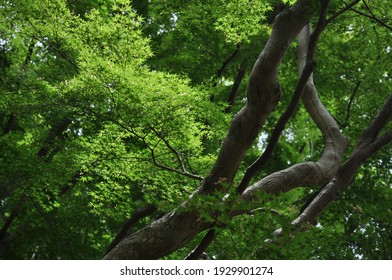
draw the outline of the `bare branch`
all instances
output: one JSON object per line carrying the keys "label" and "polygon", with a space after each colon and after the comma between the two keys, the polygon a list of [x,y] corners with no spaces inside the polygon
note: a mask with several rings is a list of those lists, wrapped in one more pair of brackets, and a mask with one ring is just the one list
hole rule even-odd
{"label": "bare branch", "polygon": [[366,130],[365,130],[360,139],[357,145],[359,149],[363,149],[364,148],[373,142],[379,133],[385,126],[392,116],[392,95],[390,95],[383,106],[383,107],[378,114],[373,120]]}
{"label": "bare branch", "polygon": [[203,178],[197,175],[192,174],[187,172],[181,171],[178,170],[164,165],[158,162],[156,158],[154,148],[151,148],[145,141],[145,143],[150,151],[151,155],[154,165],[158,167],[167,171],[173,172],[190,178],[193,179],[201,181],[203,180]]}
{"label": "bare branch", "polygon": [[352,104],[354,100],[355,95],[357,92],[360,85],[362,81],[362,80],[358,82],[357,83],[350,97],[346,112],[345,120],[344,122],[344,126],[346,126],[350,116],[351,108]]}
{"label": "bare branch", "polygon": [[[378,115],[374,119],[362,135],[357,144],[351,156],[339,170],[336,175],[319,193],[297,218],[291,223],[296,227],[296,231],[305,224],[315,220],[320,213],[333,201],[339,197],[350,185],[359,169],[367,159],[376,153],[379,149],[392,141],[392,129],[388,131],[376,139],[375,136],[391,117],[392,113],[391,104],[392,106],[392,94],[384,104]],[[274,235],[278,236],[281,234],[281,230],[277,230]]]}
{"label": "bare branch", "polygon": [[308,83],[308,81],[312,74],[315,64],[313,59],[317,41],[326,24],[325,18],[329,1],[323,1],[323,3],[316,29],[312,35],[308,43],[306,62],[304,66],[295,90],[288,106],[278,121],[272,133],[267,147],[261,156],[250,166],[248,168],[240,183],[236,189],[237,193],[242,194],[248,186],[251,180],[263,167],[271,157],[279,140],[280,136],[284,129],[286,124],[296,110],[298,104],[302,96],[302,94]]}
{"label": "bare branch", "polygon": [[273,153],[279,140],[280,136],[284,129],[286,124],[293,114],[294,113],[301,98],[303,90],[312,72],[314,67],[314,63],[310,63],[305,68],[298,83],[289,105],[286,110],[282,115],[276,125],[273,131],[271,136],[267,147],[263,153],[252,165],[248,167],[244,176],[241,181],[236,190],[239,194],[243,193],[248,186],[250,181],[255,175],[266,163],[269,160]]}
{"label": "bare branch", "polygon": [[225,111],[227,113],[229,113],[232,107],[235,103],[236,97],[242,81],[245,75],[246,66],[247,65],[243,62],[240,67],[236,76],[234,80],[234,83],[231,90],[227,101],[228,105],[228,106]]}
{"label": "bare branch", "polygon": [[[218,70],[216,80],[217,80],[221,78],[224,72],[227,67],[237,56],[240,50],[241,44],[237,44],[236,47],[235,51],[224,61],[220,69]],[[216,86],[217,82],[216,83],[215,81],[214,86]]]}
{"label": "bare branch", "polygon": [[185,259],[186,260],[195,260],[200,259],[201,255],[205,252],[209,245],[215,240],[216,234],[215,229],[213,228],[211,228],[204,237],[200,243]]}
{"label": "bare branch", "polygon": [[160,139],[164,142],[167,148],[175,154],[180,165],[182,171],[185,172],[186,172],[185,168],[184,163],[180,154],[177,150],[173,148],[165,138],[165,137],[160,134],[155,128],[151,127],[150,127],[151,129],[158,137]]}
{"label": "bare branch", "polygon": [[390,130],[382,135],[383,136],[379,136],[373,144],[372,147],[375,151],[377,151],[384,146],[388,144],[392,141],[392,129]]}
{"label": "bare branch", "polygon": [[356,0],[354,1],[336,13],[330,17],[327,21],[327,23],[329,23],[334,20],[339,16],[349,10],[354,6],[360,2],[362,0]]}
{"label": "bare branch", "polygon": [[373,18],[377,18],[376,17],[365,0],[362,0],[362,1],[364,4],[366,8],[369,12]]}
{"label": "bare branch", "polygon": [[[325,184],[336,174],[343,155],[348,146],[347,140],[340,132],[336,122],[317,97],[317,92],[313,82],[313,78],[310,71],[307,75],[305,82],[303,86],[304,90],[302,98],[304,105],[316,123],[323,134],[325,143],[325,149],[321,158],[316,162],[307,162],[294,165],[286,169],[274,173],[264,178],[245,190],[240,197],[247,200],[252,199],[254,193],[258,190],[270,193],[277,193],[287,191],[298,186],[317,185]],[[308,66],[313,64],[313,57],[317,39],[326,25],[325,17],[327,8],[328,1],[324,1],[318,24],[313,34],[309,37],[310,27],[305,27],[299,36],[299,68],[303,75]],[[240,185],[241,189],[245,185]],[[263,155],[259,160],[261,161]]]}
{"label": "bare branch", "polygon": [[271,35],[259,57],[255,63],[251,72],[247,88],[247,102],[243,108],[235,115],[232,121],[227,135],[222,144],[217,160],[200,190],[211,192],[222,187],[219,183],[223,177],[227,183],[231,183],[247,150],[255,140],[260,130],[263,126],[267,118],[275,107],[280,99],[282,94],[278,79],[278,71],[280,63],[288,47],[303,27],[308,21],[313,11],[309,10],[302,10],[302,5],[308,5],[309,1],[305,0],[300,0],[292,7],[287,11],[280,13],[275,20]]}
{"label": "bare branch", "polygon": [[352,8],[351,9],[351,10],[360,15],[368,18],[376,22],[382,26],[392,31],[392,27],[387,24],[375,16],[374,15],[371,11],[370,8],[368,9],[371,14],[372,15],[369,15],[356,9]]}
{"label": "bare branch", "polygon": [[159,139],[163,141],[168,149],[174,153],[180,165],[181,171],[168,167],[162,165],[157,162],[154,153],[154,149],[150,149],[153,159],[154,164],[157,166],[166,170],[175,172],[179,174],[181,174],[190,178],[202,181],[203,179],[201,176],[189,173],[186,169],[180,153],[170,145],[170,144],[165,138],[165,137],[160,134],[155,128],[151,127],[150,127],[153,132],[157,135]]}

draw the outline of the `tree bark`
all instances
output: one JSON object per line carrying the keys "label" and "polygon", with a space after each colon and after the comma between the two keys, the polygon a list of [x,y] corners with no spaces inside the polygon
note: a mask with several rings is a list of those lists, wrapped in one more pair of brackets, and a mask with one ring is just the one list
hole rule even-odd
{"label": "tree bark", "polygon": [[[329,182],[336,174],[341,164],[342,158],[348,147],[348,141],[341,133],[337,124],[334,119],[318,98],[312,75],[311,75],[304,89],[302,100],[308,112],[322,133],[325,145],[324,151],[320,159],[316,162],[307,162],[296,164],[286,169],[274,173],[264,178],[246,189],[241,196],[242,199],[249,200],[253,198],[255,193],[259,191],[276,194],[289,191],[296,187],[305,186],[323,185]],[[308,53],[308,48],[310,33],[310,27],[308,26],[303,29],[299,35],[299,71],[301,74],[306,64]]]}
{"label": "tree bark", "polygon": [[385,126],[392,116],[392,94],[387,100],[379,113],[361,136],[351,156],[339,170],[336,175],[320,192],[298,217],[291,223],[297,226],[315,220],[320,213],[333,201],[335,200],[347,189],[354,179],[356,174],[365,161],[384,146],[392,141],[392,130],[387,131],[382,136],[377,137],[378,134]]}

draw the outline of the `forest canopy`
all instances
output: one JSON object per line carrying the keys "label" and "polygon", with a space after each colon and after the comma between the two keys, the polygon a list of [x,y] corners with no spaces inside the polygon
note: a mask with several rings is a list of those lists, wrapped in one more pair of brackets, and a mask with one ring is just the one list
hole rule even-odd
{"label": "forest canopy", "polygon": [[41,0],[0,0],[0,259],[379,259],[392,258],[392,58],[392,8],[388,0],[331,1],[327,0],[221,0],[197,1],[175,0]]}

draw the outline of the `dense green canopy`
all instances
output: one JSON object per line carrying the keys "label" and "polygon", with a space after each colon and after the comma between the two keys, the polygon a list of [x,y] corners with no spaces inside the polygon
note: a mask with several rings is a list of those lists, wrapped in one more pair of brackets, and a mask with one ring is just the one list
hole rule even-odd
{"label": "dense green canopy", "polygon": [[[205,251],[209,258],[226,259],[392,259],[392,151],[386,142],[362,163],[349,187],[305,230],[292,231],[292,223],[325,184],[300,185],[287,192],[277,194],[259,193],[256,205],[254,201],[239,202],[229,198],[235,196],[235,190],[248,168],[266,148],[276,124],[290,102],[298,82],[297,54],[299,42],[295,40],[288,48],[279,66],[279,83],[283,96],[247,151],[233,179],[219,178],[218,187],[199,195],[194,193],[209,175],[220,153],[232,154],[230,150],[222,151],[221,146],[233,118],[248,101],[247,86],[253,66],[271,35],[276,15],[290,8],[297,1],[259,0],[213,0],[203,1],[165,0],[134,1],[118,0],[41,0],[0,0],[0,259],[99,259],[119,241],[175,209],[180,213],[194,211],[215,230],[215,239]],[[328,23],[320,34],[315,51],[314,82],[320,99],[350,143],[341,165],[356,151],[356,142],[379,112],[392,92],[392,8],[388,0],[361,1],[310,1],[310,24],[315,28],[325,3]],[[285,126],[269,162],[252,178],[251,184],[273,173],[304,161],[317,161],[324,152],[324,136],[301,102]],[[201,241],[205,233],[200,234],[173,252],[162,254],[162,258],[184,259]],[[392,123],[385,122],[376,135],[391,135]],[[271,234],[279,228],[288,233],[274,239]],[[234,216],[229,212],[237,207],[246,214]],[[385,109],[388,122],[392,113],[392,107]],[[193,192],[195,198],[183,204]]]}

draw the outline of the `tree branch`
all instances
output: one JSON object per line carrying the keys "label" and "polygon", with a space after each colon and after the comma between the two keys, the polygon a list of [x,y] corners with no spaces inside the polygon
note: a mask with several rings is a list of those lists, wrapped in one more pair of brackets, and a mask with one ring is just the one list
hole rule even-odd
{"label": "tree branch", "polygon": [[[221,78],[226,68],[237,56],[240,50],[241,44],[237,44],[236,47],[235,51],[224,61],[220,69],[218,70],[216,80],[218,80]],[[217,81],[215,81],[214,85],[212,86],[216,86],[217,85]]]}
{"label": "tree branch", "polygon": [[386,101],[384,105],[378,114],[373,120],[366,130],[363,133],[357,145],[359,149],[363,149],[367,147],[369,144],[373,142],[379,133],[385,126],[392,116],[392,94],[391,94]]}
{"label": "tree branch", "polygon": [[[379,19],[375,16],[373,14],[369,15],[358,10],[353,8],[351,8],[351,10],[360,15],[368,18],[376,22],[382,26],[392,31],[392,27],[387,24],[381,20]],[[372,13],[370,9],[368,10]],[[365,4],[365,1],[364,2]]]}
{"label": "tree branch", "polygon": [[136,209],[132,214],[131,218],[125,222],[123,226],[111,243],[108,247],[104,255],[105,255],[109,252],[122,240],[126,237],[128,232],[129,232],[129,229],[141,219],[150,215],[156,211],[157,207],[153,205],[147,205],[147,206]]}
{"label": "tree branch", "polygon": [[[319,185],[327,183],[336,174],[343,155],[348,146],[347,140],[340,132],[336,122],[319,100],[317,96],[317,92],[313,82],[313,78],[310,71],[306,76],[302,100],[306,108],[320,129],[324,136],[325,148],[323,155],[317,162],[307,162],[294,165],[284,170],[276,172],[266,177],[245,190],[240,197],[243,199],[250,200],[256,191],[261,190],[268,193],[277,193],[291,190],[293,188],[298,186],[315,185]],[[299,69],[302,77],[307,68],[314,63],[313,58],[317,40],[322,31],[326,25],[325,19],[328,1],[324,1],[317,26],[313,34],[309,37],[310,27],[305,27],[299,36]],[[239,186],[240,192],[246,185],[241,182]],[[276,137],[273,142],[277,142]],[[263,159],[263,155],[259,160]]]}
{"label": "tree branch", "polygon": [[164,170],[176,173],[199,181],[203,180],[203,178],[197,175],[192,174],[181,171],[178,170],[164,165],[160,163],[156,160],[155,152],[154,149],[156,148],[151,148],[150,146],[146,147],[150,150],[151,155],[154,165]]}
{"label": "tree branch", "polygon": [[356,0],[354,1],[339,11],[333,15],[327,20],[327,24],[328,24],[334,20],[339,16],[349,10],[354,6],[360,2],[362,0]]}
{"label": "tree branch", "polygon": [[[186,169],[180,153],[170,145],[170,144],[155,128],[151,127],[149,128],[157,135],[159,139],[163,141],[167,148],[174,153],[180,165],[181,171],[178,170],[170,167],[165,166],[157,162],[154,152],[154,147],[152,150],[149,146],[149,149],[151,153],[154,164],[159,167],[168,171],[171,171],[185,176],[196,180],[202,181],[203,179],[201,176],[189,173]],[[148,147],[148,145],[144,140],[144,142]]]}
{"label": "tree branch", "polygon": [[37,153],[38,158],[43,158],[47,157],[52,149],[54,149],[55,140],[58,139],[71,123],[71,119],[69,118],[63,118],[58,122],[52,125],[52,126],[40,149]]}
{"label": "tree branch", "polygon": [[[392,129],[388,131],[378,138],[373,137],[379,132],[382,127],[381,126],[385,127],[392,114],[392,94],[384,104],[381,110],[361,136],[351,156],[339,170],[336,175],[320,192],[304,210],[292,223],[295,227],[295,231],[299,229],[305,224],[315,220],[318,216],[330,203],[338,198],[350,185],[359,169],[368,158],[375,154],[378,150],[392,141]],[[282,234],[282,230],[280,229],[273,234],[278,237]]]}
{"label": "tree branch", "polygon": [[381,136],[376,139],[372,145],[372,149],[375,151],[377,151],[381,148],[386,145],[390,142],[392,141],[392,129],[385,133]]}
{"label": "tree branch", "polygon": [[186,260],[195,260],[199,259],[206,250],[211,243],[215,240],[216,234],[215,229],[213,228],[211,228],[204,237],[200,243],[185,259]]}
{"label": "tree branch", "polygon": [[151,127],[150,128],[158,137],[160,139],[164,142],[167,148],[174,153],[180,165],[181,170],[184,172],[186,172],[186,170],[184,164],[184,163],[180,154],[177,150],[173,148],[165,138],[165,137],[161,135],[161,134],[157,132],[155,128]]}
{"label": "tree branch", "polygon": [[361,79],[356,85],[350,97],[350,99],[347,107],[346,114],[344,122],[344,126],[346,126],[349,118],[350,117],[351,107],[354,100],[355,95],[357,92],[362,81]]}
{"label": "tree branch", "polygon": [[245,75],[246,66],[245,63],[242,63],[238,72],[234,80],[234,83],[231,89],[229,96],[227,100],[228,106],[225,111],[227,113],[229,113],[230,112],[232,107],[235,103],[236,97],[242,81]]}
{"label": "tree branch", "polygon": [[279,140],[280,136],[284,129],[286,124],[293,114],[294,113],[301,98],[303,90],[312,72],[314,67],[314,63],[309,63],[304,69],[301,76],[294,93],[288,106],[286,110],[282,115],[278,121],[273,131],[269,141],[268,145],[262,155],[254,162],[248,167],[239,185],[237,186],[236,191],[237,193],[242,194],[248,186],[250,181],[261,169],[265,165],[272,155],[274,151]]}
{"label": "tree branch", "polygon": [[3,136],[8,134],[9,133],[10,133],[16,122],[16,116],[13,114],[12,114],[9,116],[3,131]]}
{"label": "tree branch", "polygon": [[17,205],[12,209],[11,213],[7,218],[4,223],[1,229],[0,230],[0,241],[4,240],[6,236],[6,234],[10,226],[18,215],[20,214],[22,207],[27,199],[26,195],[25,197],[24,195],[19,201]]}
{"label": "tree branch", "polygon": [[30,42],[28,49],[28,51],[26,57],[24,61],[24,66],[28,66],[26,65],[30,64],[32,56],[34,49],[35,44],[34,42]]}

